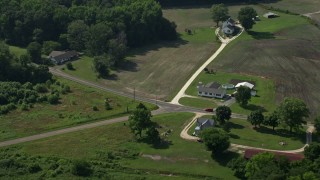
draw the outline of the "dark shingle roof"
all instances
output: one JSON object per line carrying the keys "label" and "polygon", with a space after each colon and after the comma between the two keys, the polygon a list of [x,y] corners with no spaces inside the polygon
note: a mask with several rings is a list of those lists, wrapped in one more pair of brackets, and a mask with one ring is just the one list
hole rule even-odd
{"label": "dark shingle roof", "polygon": [[210,82],[212,83],[208,83],[208,84],[204,86],[208,88],[213,88],[217,89],[222,85],[216,82]]}
{"label": "dark shingle roof", "polygon": [[70,59],[78,56],[79,55],[78,52],[77,52],[73,50],[71,51],[55,51],[51,52],[49,56],[50,58],[54,58],[57,61],[61,61],[66,59]]}
{"label": "dark shingle roof", "polygon": [[209,124],[210,126],[214,126],[214,120],[205,118],[198,118],[197,120],[197,124],[198,126],[206,124]]}

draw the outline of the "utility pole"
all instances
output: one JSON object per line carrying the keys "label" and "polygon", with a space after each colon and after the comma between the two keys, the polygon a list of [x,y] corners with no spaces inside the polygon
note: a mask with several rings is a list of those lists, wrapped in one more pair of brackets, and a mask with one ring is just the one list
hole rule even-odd
{"label": "utility pole", "polygon": [[134,86],[134,90],[133,94],[134,98],[134,103],[135,101],[135,88]]}

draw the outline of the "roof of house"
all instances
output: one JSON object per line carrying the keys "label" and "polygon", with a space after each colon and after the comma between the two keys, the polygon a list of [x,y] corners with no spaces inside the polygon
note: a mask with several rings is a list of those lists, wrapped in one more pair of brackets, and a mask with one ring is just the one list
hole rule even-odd
{"label": "roof of house", "polygon": [[52,51],[49,55],[49,57],[55,57],[61,55],[65,53],[65,51]]}
{"label": "roof of house", "polygon": [[207,125],[214,126],[215,122],[214,124],[214,120],[206,118],[198,118],[197,121],[197,125],[200,126]]}
{"label": "roof of house", "polygon": [[243,82],[247,82],[254,85],[256,84],[255,81],[251,81],[238,79],[232,79],[228,82],[231,84],[236,85],[239,83]]}
{"label": "roof of house", "polygon": [[205,85],[205,87],[209,88],[213,88],[217,89],[221,87],[221,84],[216,82],[211,82]]}
{"label": "roof of house", "polygon": [[241,86],[245,86],[251,89],[255,86],[254,85],[250,83],[246,82],[240,82],[242,83],[238,83],[235,87],[237,88]]}
{"label": "roof of house", "polygon": [[50,58],[53,58],[58,61],[65,59],[68,59],[79,55],[79,53],[73,50],[71,51],[52,51],[49,55]]}
{"label": "roof of house", "polygon": [[267,18],[270,16],[275,17],[273,16],[277,16],[279,15],[272,12],[267,12],[269,13],[265,13],[263,16]]}
{"label": "roof of house", "polygon": [[201,84],[203,83],[199,83],[199,85],[197,87],[199,92],[204,92],[216,94],[225,94],[226,92],[227,91],[223,88],[220,88],[221,86],[222,85],[216,82],[211,82],[205,85]]}
{"label": "roof of house", "polygon": [[222,29],[225,29],[223,30],[228,29],[234,30],[234,26],[235,22],[233,19],[230,18],[228,19],[227,20],[223,22],[222,27]]}
{"label": "roof of house", "polygon": [[226,92],[226,90],[222,88],[210,88],[203,86],[199,86],[198,89],[199,92],[204,92],[216,94],[225,94]]}
{"label": "roof of house", "polygon": [[252,149],[249,149],[245,150],[244,156],[246,159],[250,159],[255,155],[260,153],[267,152],[274,154],[276,158],[282,157],[286,157],[289,161],[296,161],[304,159],[304,155],[300,154],[287,153],[281,152],[275,152],[262,150]]}

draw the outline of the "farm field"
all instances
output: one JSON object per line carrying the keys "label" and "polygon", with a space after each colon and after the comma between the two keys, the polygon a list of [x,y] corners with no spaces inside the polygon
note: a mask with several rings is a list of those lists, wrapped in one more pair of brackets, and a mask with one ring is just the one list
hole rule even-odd
{"label": "farm field", "polygon": [[[133,49],[129,52],[128,61],[121,69],[114,71],[110,78],[104,80],[95,78],[94,72],[92,69],[92,60],[86,57],[74,62],[73,63],[76,69],[75,71],[64,70],[72,75],[76,75],[86,79],[96,81],[119,90],[131,93],[135,90],[137,95],[146,96],[152,98],[156,97],[162,100],[170,100],[183,85],[196,69],[216,51],[220,45],[217,41],[214,33],[215,29],[212,26],[209,9],[197,8],[192,8],[188,9],[169,9],[163,10],[164,16],[170,20],[176,22],[179,35],[181,39],[174,42],[163,42],[156,44],[151,44],[145,47]],[[183,31],[187,28],[192,30],[192,36]]]}
{"label": "farm field", "polygon": [[312,19],[314,19],[318,24],[320,27],[320,12],[319,14],[315,14],[311,15]]}
{"label": "farm field", "polygon": [[288,10],[292,12],[302,14],[309,13],[313,12],[320,11],[320,1],[316,0],[302,0],[304,1],[298,0],[280,0],[270,3],[264,3],[265,5],[270,6],[284,10]]}
{"label": "farm field", "polygon": [[[293,150],[298,149],[303,147],[305,143],[305,131],[303,130],[295,135],[290,134],[285,130],[280,128],[275,128],[275,131],[272,130],[272,128],[261,126],[261,128],[254,129],[252,125],[246,120],[242,119],[230,119],[230,130],[229,134],[231,143],[245,145],[254,147],[270,149],[277,150]],[[193,124],[193,125],[189,130],[187,134],[192,135],[197,124]],[[281,141],[286,143],[286,145],[282,146],[278,143]],[[212,118],[212,116],[202,116],[205,118]]]}
{"label": "farm field", "polygon": [[237,155],[231,153],[229,156],[227,153],[223,160],[215,160],[211,158],[211,153],[205,150],[205,146],[201,143],[185,141],[179,135],[184,126],[191,120],[194,114],[190,113],[176,113],[172,114],[164,114],[155,116],[151,118],[161,126],[160,133],[164,132],[171,128],[172,132],[165,138],[169,143],[165,146],[157,147],[144,143],[135,141],[128,127],[121,123],[96,128],[68,134],[53,137],[37,141],[23,144],[10,148],[18,152],[40,157],[53,157],[71,159],[84,159],[90,162],[95,162],[97,166],[101,161],[112,162],[112,153],[116,159],[117,165],[111,167],[106,167],[109,175],[116,173],[121,173],[123,177],[129,178],[134,175],[151,179],[157,175],[157,179],[168,179],[170,174],[172,179],[201,179],[208,178],[237,179],[232,175],[232,171],[225,166],[229,159]]}
{"label": "farm field", "polygon": [[[320,58],[320,30],[314,26],[309,24],[306,19],[297,16],[279,13],[280,17],[273,19],[263,19],[256,24],[251,31],[244,33],[237,39],[229,44],[226,48],[209,67],[213,67],[219,71],[230,73],[246,74],[265,77],[274,81],[276,94],[276,101],[279,102],[285,97],[295,97],[303,99],[310,109],[313,117],[317,114],[320,106],[320,86],[318,86],[320,79]],[[280,21],[286,23],[279,23]]]}
{"label": "farm field", "polygon": [[[56,105],[51,105],[48,103],[34,104],[34,107],[29,109],[27,112],[19,109],[13,111],[6,115],[0,116],[0,141],[26,136],[63,128],[94,121],[102,120],[128,115],[126,109],[128,104],[129,111],[135,108],[139,102],[135,102],[125,97],[120,97],[110,93],[105,92],[81,85],[67,80],[59,79],[60,83],[70,86],[71,92],[66,95],[61,95],[60,103]],[[104,102],[105,98],[108,98],[112,108],[111,110],[105,110]],[[154,105],[146,104],[149,108],[153,109],[157,108]],[[99,111],[93,111],[93,106],[97,107]]]}

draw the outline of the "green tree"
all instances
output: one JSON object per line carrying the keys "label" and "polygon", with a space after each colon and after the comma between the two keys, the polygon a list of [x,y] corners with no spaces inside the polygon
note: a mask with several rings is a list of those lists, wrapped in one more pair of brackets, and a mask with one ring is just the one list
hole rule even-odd
{"label": "green tree", "polygon": [[88,41],[86,44],[86,48],[91,55],[93,56],[97,56],[108,52],[108,42],[112,37],[113,39],[114,34],[111,28],[108,24],[104,23],[98,23],[100,24],[93,25],[90,27],[88,35],[89,36]]}
{"label": "green tree", "polygon": [[220,21],[224,21],[228,19],[229,15],[228,17],[228,9],[225,5],[221,3],[222,4],[212,5],[211,10],[211,16],[214,22],[216,22],[216,23],[217,28]]}
{"label": "green tree", "polygon": [[44,41],[43,44],[42,49],[42,53],[48,55],[53,51],[56,50],[60,50],[61,46],[61,44],[57,42],[53,41]]}
{"label": "green tree", "polygon": [[264,118],[264,117],[261,111],[259,110],[251,112],[247,119],[250,123],[256,127],[258,124],[259,128],[262,122],[263,124]]}
{"label": "green tree", "polygon": [[270,153],[266,152],[263,153],[261,153],[254,156],[247,162],[245,170],[246,170],[245,176],[249,179],[253,178],[257,172],[258,172],[266,166],[271,163],[272,165],[274,161],[274,155]]}
{"label": "green tree", "polygon": [[278,127],[280,123],[279,116],[277,112],[273,112],[271,115],[266,117],[263,122],[264,125],[271,126],[273,129],[274,131],[275,127]]}
{"label": "green tree", "polygon": [[200,137],[203,141],[208,150],[212,151],[212,154],[219,154],[223,152],[228,149],[230,145],[229,136],[226,132],[220,129],[212,128],[207,128],[200,133]]}
{"label": "green tree", "polygon": [[88,162],[84,161],[77,161],[73,162],[71,170],[72,174],[79,176],[85,176],[83,177],[89,176],[91,175],[93,171],[92,172],[91,166]]}
{"label": "green tree", "polygon": [[109,48],[108,53],[110,60],[111,65],[116,67],[120,65],[123,61],[125,57],[127,48],[126,44],[127,44],[126,36],[124,32],[122,32],[118,34],[117,38],[109,40],[108,46]]}
{"label": "green tree", "polygon": [[40,44],[37,42],[31,42],[27,47],[27,51],[31,58],[32,62],[39,63],[41,63],[41,44]]}
{"label": "green tree", "polygon": [[234,171],[234,175],[239,178],[242,179],[246,178],[245,177],[245,172],[246,172],[245,170],[247,162],[246,158],[245,160],[241,155],[240,157],[232,159],[230,162],[228,162],[227,166],[233,170]]}
{"label": "green tree", "polygon": [[257,16],[257,12],[251,7],[243,7],[245,8],[241,8],[238,15],[238,19],[241,24],[245,30],[247,30],[252,29],[252,28],[255,23],[253,19],[254,18]]}
{"label": "green tree", "polygon": [[249,100],[251,99],[251,92],[250,88],[249,88],[245,86],[241,86],[237,89],[237,93],[235,95],[236,102],[238,102],[242,107],[247,105]]}
{"label": "green tree", "polygon": [[231,117],[231,113],[232,115],[230,107],[226,106],[220,106],[216,108],[216,115],[215,117],[218,122],[219,120],[219,122],[222,126],[225,122],[225,120],[229,120]]}
{"label": "green tree", "polygon": [[135,136],[139,136],[140,139],[142,136],[142,132],[147,129],[152,125],[151,119],[152,115],[151,116],[151,111],[144,106],[144,105],[140,103],[136,108],[133,113],[133,114],[129,116],[129,126],[131,130],[135,135]]}
{"label": "green tree", "polygon": [[314,122],[314,126],[317,132],[317,134],[320,134],[320,116],[316,117],[318,118],[315,118]]}
{"label": "green tree", "polygon": [[108,76],[110,72],[109,67],[110,69],[110,59],[108,55],[101,55],[103,56],[98,56],[94,57],[93,63],[95,71],[99,74],[99,77],[103,77],[103,78]]}
{"label": "green tree", "polygon": [[304,152],[305,158],[310,159],[308,160],[313,161],[320,157],[320,143],[316,143],[314,142],[312,143],[308,146],[305,148]]}
{"label": "green tree", "polygon": [[72,63],[70,62],[69,61],[66,65],[67,69],[70,70],[75,70]]}
{"label": "green tree", "polygon": [[146,130],[146,134],[149,141],[153,143],[159,143],[161,139],[160,136],[159,132],[154,125],[150,127]]}
{"label": "green tree", "polygon": [[31,63],[31,58],[29,54],[22,54],[19,58],[20,65],[23,67],[27,67],[27,65]]}
{"label": "green tree", "polygon": [[75,49],[73,50],[81,51],[85,50],[85,45],[87,41],[88,35],[88,27],[83,21],[80,20],[74,21],[68,25],[68,43],[70,44],[70,48]]}
{"label": "green tree", "polygon": [[285,98],[284,100],[279,106],[277,110],[279,112],[279,116],[282,122],[289,126],[290,130],[291,133],[293,129],[297,130],[302,127],[302,124],[306,124],[305,118],[309,117],[309,110],[306,105],[302,100],[294,98]]}

